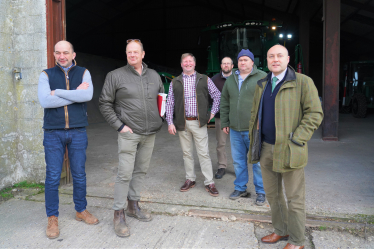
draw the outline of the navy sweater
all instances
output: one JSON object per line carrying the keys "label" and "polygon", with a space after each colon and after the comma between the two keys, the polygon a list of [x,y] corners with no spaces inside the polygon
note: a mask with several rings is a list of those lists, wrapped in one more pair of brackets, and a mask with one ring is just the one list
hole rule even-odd
{"label": "navy sweater", "polygon": [[268,80],[268,83],[264,93],[263,100],[261,129],[262,141],[264,141],[267,143],[271,144],[275,144],[276,135],[275,120],[275,98],[287,75],[288,71],[287,71],[282,80],[282,81],[277,84],[273,92],[271,92],[272,87],[271,80],[271,74]]}

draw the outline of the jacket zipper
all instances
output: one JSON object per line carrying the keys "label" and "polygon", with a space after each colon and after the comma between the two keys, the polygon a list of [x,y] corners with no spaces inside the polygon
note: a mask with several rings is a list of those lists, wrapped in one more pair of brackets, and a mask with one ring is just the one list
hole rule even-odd
{"label": "jacket zipper", "polygon": [[141,76],[140,74],[141,85],[143,96],[143,100],[145,112],[146,126],[146,134],[148,134],[148,129],[149,131],[148,124],[149,126],[148,121],[148,116],[146,102],[145,100],[144,89],[142,78],[143,70]]}
{"label": "jacket zipper", "polygon": [[[240,91],[238,79],[239,76],[236,77],[234,76],[235,79],[237,84],[238,89],[238,93],[237,108],[237,117],[238,127],[238,131],[241,131],[240,127],[239,112],[239,105],[240,95]],[[243,80],[242,85],[244,81],[245,80]]]}
{"label": "jacket zipper", "polygon": [[[74,62],[75,64],[75,65],[74,65],[66,72],[57,64],[63,72],[65,76],[66,85],[66,89],[69,90],[70,90],[69,79],[69,78],[68,74],[70,70],[74,67],[75,67],[76,64],[76,62]],[[66,129],[69,128],[69,120],[68,107],[66,106],[64,106],[65,118],[65,127]]]}

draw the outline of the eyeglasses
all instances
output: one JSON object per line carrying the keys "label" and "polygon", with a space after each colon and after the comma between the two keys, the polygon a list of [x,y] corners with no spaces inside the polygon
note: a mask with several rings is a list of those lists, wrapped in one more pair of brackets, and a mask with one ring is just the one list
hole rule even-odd
{"label": "eyeglasses", "polygon": [[223,65],[232,65],[232,63],[220,63]]}
{"label": "eyeglasses", "polygon": [[128,39],[127,42],[127,44],[133,41],[137,43],[140,43],[141,45],[141,40],[139,39]]}

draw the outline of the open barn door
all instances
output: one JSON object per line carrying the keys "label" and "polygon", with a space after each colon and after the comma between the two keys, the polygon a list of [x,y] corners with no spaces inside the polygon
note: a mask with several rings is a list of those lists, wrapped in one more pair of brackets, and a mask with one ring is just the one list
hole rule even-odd
{"label": "open barn door", "polygon": [[[48,68],[52,68],[55,64],[55,60],[53,54],[54,50],[54,46],[58,41],[62,40],[66,40],[66,21],[65,0],[46,0],[47,14],[46,13],[47,39],[47,58]],[[71,177],[69,161],[67,151],[67,147],[66,149],[61,176],[60,184],[66,184],[71,182],[72,177]]]}

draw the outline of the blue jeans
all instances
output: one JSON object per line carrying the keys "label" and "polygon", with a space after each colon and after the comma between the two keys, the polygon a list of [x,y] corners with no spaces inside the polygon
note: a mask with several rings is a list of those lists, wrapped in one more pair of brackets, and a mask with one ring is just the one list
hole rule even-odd
{"label": "blue jeans", "polygon": [[[249,149],[249,140],[248,131],[237,131],[230,128],[230,134],[231,150],[236,178],[234,182],[235,190],[244,191],[247,189],[247,184],[249,180],[247,160],[247,156]],[[265,194],[261,170],[260,163],[257,163],[252,165],[253,175],[253,182],[255,186],[255,190],[257,194]]]}
{"label": "blue jeans", "polygon": [[65,148],[67,146],[71,172],[73,179],[73,198],[75,205],[75,210],[78,212],[83,212],[86,208],[87,204],[86,197],[86,175],[85,170],[86,152],[88,141],[87,139],[86,128],[75,128],[77,129],[63,130],[45,130],[43,143],[45,151],[46,170],[45,191],[45,203],[47,216],[58,216],[59,201],[58,190],[64,158]]}

